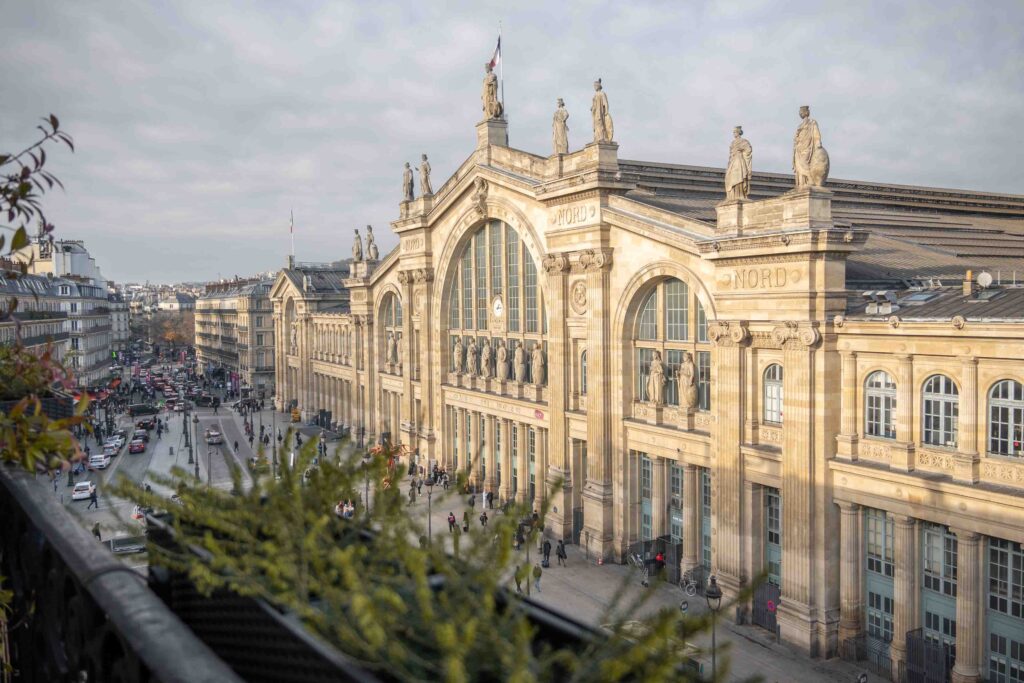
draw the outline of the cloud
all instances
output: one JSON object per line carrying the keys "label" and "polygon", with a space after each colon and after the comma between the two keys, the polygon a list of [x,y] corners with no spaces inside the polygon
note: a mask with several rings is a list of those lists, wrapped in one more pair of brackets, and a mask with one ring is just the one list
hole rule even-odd
{"label": "cloud", "polygon": [[30,139],[36,117],[54,111],[77,140],[78,153],[53,152],[51,164],[68,189],[48,197],[49,214],[63,236],[84,239],[108,276],[121,280],[197,280],[280,267],[288,250],[288,212],[295,210],[298,259],[336,259],[349,253],[353,228],[373,223],[383,252],[397,243],[386,224],[397,217],[402,164],[428,152],[438,188],[473,149],[483,63],[490,56],[499,19],[503,25],[505,91],[512,146],[545,155],[550,150],[550,118],[556,97],[564,98],[570,113],[570,143],[576,148],[590,139],[589,106],[593,78],[604,78],[623,158],[701,165],[724,165],[732,125],[743,124],[759,170],[787,172],[798,105],[809,104],[822,129],[836,177],[1021,193],[1024,175],[1017,160],[1024,151],[1016,120],[1024,107],[1023,5],[1009,3],[925,2],[739,2],[673,3],[325,2],[303,3],[207,1],[164,3],[73,3],[45,0],[8,7],[0,86],[6,105],[0,128],[4,150]]}

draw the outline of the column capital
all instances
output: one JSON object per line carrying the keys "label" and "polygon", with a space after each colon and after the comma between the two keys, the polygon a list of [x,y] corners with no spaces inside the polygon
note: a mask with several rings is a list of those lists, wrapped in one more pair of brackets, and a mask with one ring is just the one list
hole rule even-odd
{"label": "column capital", "polygon": [[857,351],[851,350],[840,350],[839,353],[840,357],[844,360],[855,360],[857,357]]}
{"label": "column capital", "polygon": [[958,358],[963,366],[976,366],[978,363],[978,358],[974,356],[962,356]]}
{"label": "column capital", "polygon": [[962,543],[969,544],[977,543],[983,534],[970,530],[950,527],[951,532],[956,535],[958,544]]}
{"label": "column capital", "polygon": [[855,514],[859,513],[861,507],[860,504],[848,501],[844,501],[836,500],[835,503],[840,509],[843,514]]}
{"label": "column capital", "polygon": [[911,363],[914,357],[913,354],[902,353],[898,354],[894,354],[896,359],[902,364],[905,363]]}
{"label": "column capital", "polygon": [[690,463],[684,463],[683,467],[684,473],[691,473],[695,472],[698,468],[698,466],[694,464]]}
{"label": "column capital", "polygon": [[917,519],[911,516],[899,514],[894,514],[893,517],[895,526],[903,528],[912,527],[917,523]]}

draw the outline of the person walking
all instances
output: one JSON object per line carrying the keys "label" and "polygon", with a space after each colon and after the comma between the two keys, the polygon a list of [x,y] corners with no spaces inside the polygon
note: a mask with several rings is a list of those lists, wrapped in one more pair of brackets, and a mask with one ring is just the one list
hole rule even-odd
{"label": "person walking", "polygon": [[454,532],[457,520],[453,512],[450,512],[447,518],[448,522],[450,534]]}
{"label": "person walking", "polygon": [[468,533],[469,528],[470,514],[467,509],[463,514],[463,531]]}
{"label": "person walking", "polygon": [[102,542],[102,539],[100,527],[100,523],[96,522],[92,528],[92,534],[96,537],[98,541]]}
{"label": "person walking", "polygon": [[550,555],[552,546],[549,540],[545,538],[542,546],[544,565],[549,566]]}
{"label": "person walking", "polygon": [[556,554],[559,565],[567,567],[567,553],[564,544],[564,540],[559,540],[556,550]]}
{"label": "person walking", "polygon": [[541,567],[539,563],[535,563],[535,565],[533,569],[534,587],[537,592],[541,592],[541,588],[540,584],[542,573]]}
{"label": "person walking", "polygon": [[471,510],[475,509],[475,494],[472,494],[469,499],[468,503]]}
{"label": "person walking", "polygon": [[421,477],[417,479],[417,490],[418,494],[422,494],[423,479]]}
{"label": "person walking", "polygon": [[488,517],[485,510],[484,512],[482,512],[479,519],[481,524],[483,528],[487,528],[488,519]]}
{"label": "person walking", "polygon": [[521,565],[516,564],[514,572],[514,579],[516,586],[517,593],[522,594],[522,588],[521,584],[522,578],[522,570]]}
{"label": "person walking", "polygon": [[236,439],[233,443],[234,447],[234,450],[237,454],[238,450],[238,443]]}
{"label": "person walking", "polygon": [[416,496],[416,489],[415,485],[410,486],[408,497],[409,497],[408,507],[414,504]]}
{"label": "person walking", "polygon": [[89,500],[90,500],[89,504],[86,509],[89,509],[95,506],[98,510],[98,499],[97,492],[94,487],[92,491],[91,491]]}

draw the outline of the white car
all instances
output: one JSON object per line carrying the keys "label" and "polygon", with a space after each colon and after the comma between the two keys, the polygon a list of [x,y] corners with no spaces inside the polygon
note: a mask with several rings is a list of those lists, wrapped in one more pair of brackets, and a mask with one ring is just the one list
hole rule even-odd
{"label": "white car", "polygon": [[205,433],[206,442],[211,445],[216,445],[224,443],[222,434],[216,429],[210,428]]}
{"label": "white car", "polygon": [[89,468],[106,469],[110,464],[110,456],[103,454],[95,454],[90,456],[89,461]]}
{"label": "white car", "polygon": [[73,489],[72,498],[74,500],[86,500],[90,498],[96,488],[95,484],[90,481],[76,483]]}
{"label": "white car", "polygon": [[125,442],[125,435],[121,433],[124,430],[119,430],[119,431],[110,436],[106,439],[105,443],[114,443],[118,449],[123,446]]}

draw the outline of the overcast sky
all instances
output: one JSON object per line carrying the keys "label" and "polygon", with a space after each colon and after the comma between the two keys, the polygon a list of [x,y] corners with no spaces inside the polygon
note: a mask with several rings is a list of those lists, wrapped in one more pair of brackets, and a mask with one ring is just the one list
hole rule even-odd
{"label": "overcast sky", "polygon": [[67,187],[46,200],[60,237],[83,239],[109,278],[121,281],[175,282],[241,275],[283,266],[289,249],[289,211],[295,209],[297,259],[328,260],[349,256],[353,228],[374,224],[383,254],[398,242],[387,224],[397,216],[403,163],[429,153],[436,189],[470,153],[474,144],[483,64],[490,56],[502,20],[506,107],[512,147],[550,154],[550,122],[556,98],[563,97],[569,110],[570,148],[577,149],[590,139],[589,104],[596,76],[606,85],[621,158],[724,167],[732,126],[741,123],[754,148],[754,170],[788,172],[798,106],[809,103],[830,154],[833,177],[1024,194],[1024,38],[1024,3],[1014,0],[983,2],[694,2],[330,2],[85,2],[22,0],[5,3],[0,76],[0,150],[14,151],[32,138],[36,117],[54,112],[77,141],[77,154],[54,151],[49,163]]}

